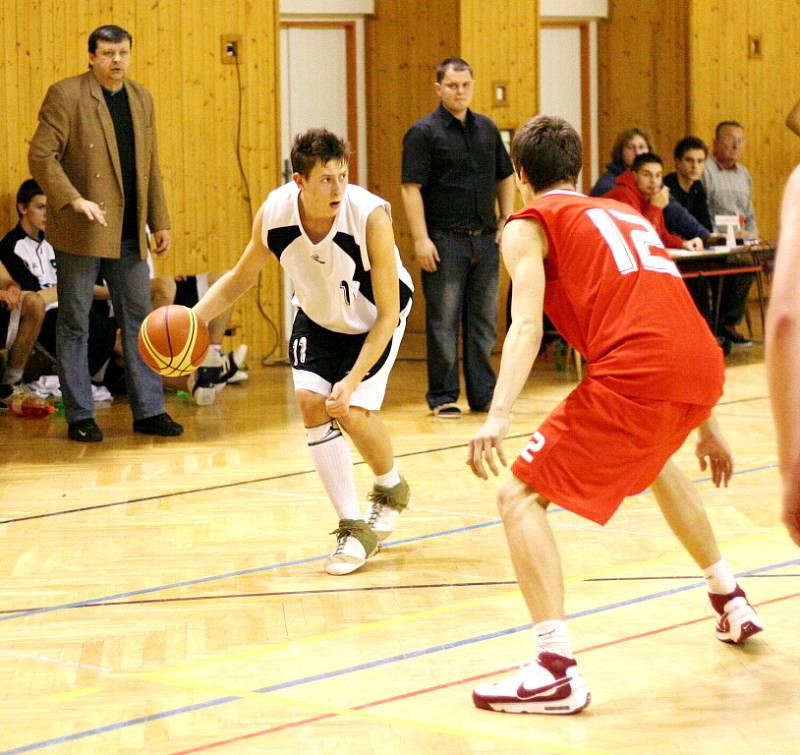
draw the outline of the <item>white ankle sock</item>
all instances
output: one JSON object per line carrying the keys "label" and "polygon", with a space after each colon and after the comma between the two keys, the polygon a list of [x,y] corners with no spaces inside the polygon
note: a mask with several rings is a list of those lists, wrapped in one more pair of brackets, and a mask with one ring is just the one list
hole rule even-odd
{"label": "white ankle sock", "polygon": [[573,654],[571,649],[566,622],[562,620],[547,620],[534,624],[534,630],[536,637],[538,652],[548,652],[555,653],[564,657],[572,658]]}
{"label": "white ankle sock", "polygon": [[389,472],[382,475],[375,475],[375,484],[382,486],[380,487],[390,488],[400,483],[400,476],[395,464]]}
{"label": "white ankle sock", "polygon": [[736,588],[736,580],[726,563],[723,558],[702,571],[707,583],[708,592],[720,595],[725,595],[733,592]]}
{"label": "white ankle sock", "polygon": [[305,429],[308,446],[313,462],[325,489],[340,519],[360,519],[361,515],[356,492],[350,451],[346,441],[335,422],[330,421],[319,426]]}

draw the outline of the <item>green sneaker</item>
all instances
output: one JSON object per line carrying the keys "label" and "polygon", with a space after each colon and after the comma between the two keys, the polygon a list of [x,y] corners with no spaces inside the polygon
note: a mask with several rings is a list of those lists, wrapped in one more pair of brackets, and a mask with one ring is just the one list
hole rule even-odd
{"label": "green sneaker", "polygon": [[394,530],[401,511],[407,507],[410,497],[410,488],[406,480],[401,477],[400,482],[396,485],[390,488],[385,487],[375,484],[372,491],[368,495],[369,505],[365,513],[364,519],[377,536],[379,541],[385,540]]}
{"label": "green sneaker", "polygon": [[333,575],[343,575],[351,573],[359,568],[373,555],[379,550],[378,537],[370,528],[365,521],[358,519],[341,519],[338,528],[330,533],[337,536],[337,544],[335,549],[328,558],[325,565],[326,573]]}

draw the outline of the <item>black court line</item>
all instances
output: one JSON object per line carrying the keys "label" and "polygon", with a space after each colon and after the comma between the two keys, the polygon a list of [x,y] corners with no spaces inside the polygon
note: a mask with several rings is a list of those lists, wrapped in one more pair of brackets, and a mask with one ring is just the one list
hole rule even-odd
{"label": "black court line", "polygon": [[[191,596],[120,601],[109,601],[69,606],[70,610],[113,606],[128,606],[152,604],[165,604],[181,602],[214,601],[219,600],[282,597],[369,592],[378,591],[431,589],[498,586],[512,586],[518,584],[514,579],[504,581],[486,581],[451,583],[437,583],[413,585],[394,585],[347,588],[316,589],[285,591],[234,593],[200,596]],[[581,582],[651,581],[668,580],[697,580],[698,574],[681,575],[588,578]],[[792,577],[800,577],[800,573],[752,574],[747,578],[771,579]],[[0,615],[41,610],[41,607],[24,607],[26,608],[0,609]]]}
{"label": "black court line", "polygon": [[[486,581],[455,583],[440,583],[413,585],[398,585],[374,586],[351,588],[317,589],[286,591],[256,592],[223,594],[204,596],[188,596],[182,597],[100,602],[68,606],[72,609],[100,606],[119,606],[215,600],[269,597],[281,597],[378,591],[428,589],[464,587],[509,586],[518,584],[513,580],[508,581]],[[0,615],[18,613],[22,611],[36,611],[42,608],[32,607],[0,610]]]}
{"label": "black court line", "polygon": [[[170,497],[189,495],[246,485],[296,477],[314,473],[315,469],[306,469],[284,474],[227,483],[198,488],[193,488],[112,502],[68,509],[45,513],[0,520],[0,525],[4,525],[96,510],[121,506],[136,503],[152,501]],[[451,445],[397,454],[394,458],[406,458],[431,453],[469,447],[467,442]],[[768,396],[759,396],[718,403],[717,407],[768,399]],[[532,432],[525,432],[506,436],[507,440],[519,439],[529,437]],[[354,466],[366,464],[363,460],[354,461]]]}
{"label": "black court line", "polygon": [[[204,487],[181,490],[136,498],[45,513],[0,520],[0,525],[15,523],[108,508],[142,502],[146,502],[171,497],[188,495],[259,483],[291,478],[316,473],[313,468],[288,473],[247,480],[243,480]],[[453,445],[396,454],[394,458],[405,458],[420,455],[468,447],[467,442]],[[508,440],[530,437],[530,432],[506,436]],[[359,460],[353,462],[354,466],[364,465],[366,462]]]}

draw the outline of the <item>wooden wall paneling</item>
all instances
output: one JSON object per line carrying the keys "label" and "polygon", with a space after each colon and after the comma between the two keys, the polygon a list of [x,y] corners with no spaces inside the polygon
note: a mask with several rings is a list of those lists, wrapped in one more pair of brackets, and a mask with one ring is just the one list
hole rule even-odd
{"label": "wooden wall paneling", "polygon": [[[800,96],[800,72],[796,63],[800,39],[800,2],[760,3],[753,0],[717,0],[710,2],[691,0],[691,49],[690,86],[692,93],[691,128],[710,143],[717,122],[727,119],[738,120],[744,125],[747,139],[742,161],[752,173],[754,202],[759,229],[762,236],[773,238],[777,235],[781,195],[786,178],[800,157],[800,140],[784,126],[787,113]],[[762,42],[762,58],[754,59],[747,57],[749,34],[760,35]]]}
{"label": "wooden wall paneling", "polygon": [[[130,0],[27,0],[5,0],[0,5],[1,39],[0,104],[5,122],[0,144],[6,159],[0,169],[0,220],[3,232],[17,221],[12,199],[21,180],[27,177],[28,141],[35,130],[38,108],[47,89],[54,81],[87,70],[86,41],[90,30],[104,23],[115,23],[129,29],[134,39],[131,76],[149,88],[155,99],[160,157],[172,219],[175,250],[159,264],[159,271],[168,274],[227,269],[236,262],[250,233],[252,214],[244,196],[236,158],[237,79],[235,66],[220,64],[220,34],[239,33],[244,39],[240,72],[244,89],[242,157],[256,209],[280,179],[277,84],[277,0],[263,2],[200,0],[190,3],[169,0],[148,4]],[[275,335],[256,309],[256,292],[249,293],[237,307],[234,319],[241,326],[235,340],[249,342],[253,363],[266,353],[275,341]],[[281,299],[280,274],[272,263],[265,268],[260,299],[275,323],[280,323]]]}
{"label": "wooden wall paneling", "polygon": [[649,133],[656,149],[669,164],[674,143],[686,134],[688,124],[689,92],[687,70],[689,0],[664,0],[658,3],[643,3],[639,0],[609,0],[609,18],[598,25],[599,143],[598,163],[602,173],[617,133],[631,126],[638,126]]}
{"label": "wooden wall paneling", "polygon": [[[472,108],[491,117],[500,128],[516,128],[538,112],[538,3],[525,0],[505,0],[501,2],[487,3],[480,0],[461,0],[461,53],[475,69],[476,92]],[[508,106],[495,106],[492,81],[506,81],[510,84]]]}

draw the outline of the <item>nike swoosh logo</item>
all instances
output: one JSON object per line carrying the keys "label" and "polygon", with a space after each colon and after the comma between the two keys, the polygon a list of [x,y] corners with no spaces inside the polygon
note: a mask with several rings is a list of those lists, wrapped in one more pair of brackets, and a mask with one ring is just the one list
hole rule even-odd
{"label": "nike swoosh logo", "polygon": [[89,434],[85,431],[79,430],[78,431],[79,436],[84,437],[85,437]]}
{"label": "nike swoosh logo", "polygon": [[321,264],[326,264],[324,259],[323,261],[317,254],[315,254],[311,256],[313,260]]}
{"label": "nike swoosh logo", "polygon": [[[552,692],[546,697],[549,699],[560,699],[569,695],[570,691],[569,678],[561,678],[551,683],[535,689],[531,690],[525,687],[523,682],[519,684],[517,691],[517,697],[521,700],[529,700],[540,696],[547,692]],[[558,689],[566,685],[566,690]]]}

